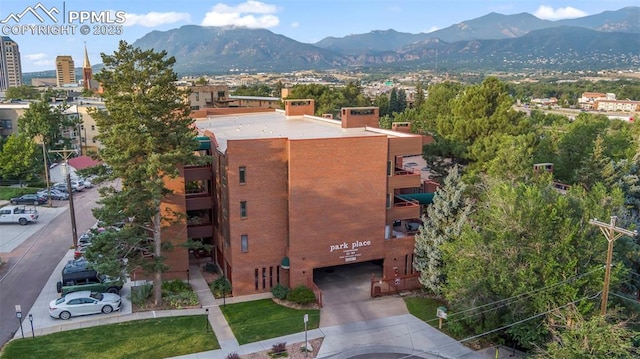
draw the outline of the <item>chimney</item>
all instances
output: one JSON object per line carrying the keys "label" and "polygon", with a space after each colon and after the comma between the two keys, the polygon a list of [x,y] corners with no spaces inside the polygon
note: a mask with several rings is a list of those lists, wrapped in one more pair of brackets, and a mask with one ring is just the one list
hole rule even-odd
{"label": "chimney", "polygon": [[293,100],[285,100],[285,116],[299,116],[308,115],[313,116],[315,112],[315,103],[313,99],[297,99]]}
{"label": "chimney", "polygon": [[379,128],[379,107],[354,107],[352,108],[342,108],[341,113],[342,128],[372,127]]}

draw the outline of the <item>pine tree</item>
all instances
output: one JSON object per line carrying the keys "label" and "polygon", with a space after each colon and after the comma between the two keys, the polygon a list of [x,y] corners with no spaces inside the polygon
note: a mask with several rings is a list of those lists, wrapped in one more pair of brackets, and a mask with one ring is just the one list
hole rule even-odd
{"label": "pine tree", "polygon": [[463,197],[466,186],[460,179],[459,167],[455,165],[445,179],[443,186],[436,191],[432,205],[427,210],[428,217],[423,217],[423,225],[415,239],[415,252],[414,267],[420,274],[419,281],[423,286],[437,295],[441,295],[441,288],[443,280],[443,268],[442,253],[440,248],[443,244],[454,240],[461,232],[471,208],[470,203]]}
{"label": "pine tree", "polygon": [[167,250],[167,243],[163,242],[163,233],[168,226],[185,219],[161,207],[162,199],[171,192],[165,185],[166,179],[178,176],[180,165],[194,162],[195,136],[186,91],[179,89],[176,84],[177,76],[173,71],[174,57],[166,58],[166,52],[145,51],[121,41],[118,49],[112,56],[101,54],[105,68],[95,76],[104,89],[105,110],[93,110],[92,114],[99,128],[99,139],[104,146],[98,157],[111,168],[110,179],[120,179],[122,188],[105,187],[101,192],[100,207],[94,210],[95,217],[108,224],[125,221],[124,227],[118,231],[107,231],[95,238],[91,247],[87,250],[86,257],[95,264],[95,269],[105,274],[121,276],[140,268],[153,273],[154,301],[156,305],[161,304],[162,273],[167,269],[163,262],[163,250]]}

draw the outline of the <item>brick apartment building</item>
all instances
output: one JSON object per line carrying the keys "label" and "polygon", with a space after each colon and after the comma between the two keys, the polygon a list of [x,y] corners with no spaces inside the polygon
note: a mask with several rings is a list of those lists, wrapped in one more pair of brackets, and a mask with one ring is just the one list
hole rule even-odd
{"label": "brick apartment building", "polygon": [[[182,177],[170,183],[176,191],[170,202],[175,209],[187,214],[187,229],[174,232],[213,245],[212,259],[232,282],[234,296],[265,292],[278,283],[292,287],[312,282],[314,269],[370,261],[381,264],[384,276],[390,278],[415,275],[412,265],[415,230],[421,214],[420,202],[400,195],[421,191],[421,172],[404,169],[402,157],[422,153],[422,136],[378,128],[378,107],[342,108],[340,120],[315,117],[313,100],[286,100],[284,110],[266,110],[256,113],[225,114],[197,120],[196,125],[201,133],[201,154],[212,157],[211,165],[184,167]],[[168,263],[174,272],[188,269],[188,255],[183,249],[169,255]]]}

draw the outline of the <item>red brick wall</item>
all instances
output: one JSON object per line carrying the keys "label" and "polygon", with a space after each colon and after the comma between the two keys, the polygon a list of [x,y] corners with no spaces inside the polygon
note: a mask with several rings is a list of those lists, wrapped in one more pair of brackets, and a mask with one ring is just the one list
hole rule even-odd
{"label": "red brick wall", "polygon": [[412,256],[415,245],[414,236],[409,237],[395,238],[384,242],[384,249],[386,257],[384,261],[383,276],[386,278],[394,278],[395,272],[395,268],[397,268],[399,276],[416,273],[412,268]]}
{"label": "red brick wall", "polygon": [[297,99],[293,100],[285,100],[285,112],[286,116],[299,116],[308,115],[312,116],[315,112],[315,103],[313,99]]}
{"label": "red brick wall", "polygon": [[[166,257],[164,264],[169,267],[168,271],[163,274],[163,280],[169,280],[178,278],[186,280],[189,266],[189,258],[188,250],[180,244],[186,243],[187,237],[187,227],[185,218],[177,218],[177,223],[172,224],[166,229],[162,230],[162,239],[163,243],[171,243],[174,247],[170,250],[164,250],[162,254]],[[170,213],[186,213],[185,185],[184,178],[184,171],[180,168],[180,176],[174,179],[168,178],[165,179],[165,186],[169,189],[173,191],[173,194],[166,196],[161,203],[161,207],[162,215],[176,220]],[[135,271],[132,275],[132,280],[152,279],[153,275],[146,275],[141,271]],[[164,224],[169,226],[169,223]]]}
{"label": "red brick wall", "polygon": [[289,256],[291,261],[290,278],[292,287],[301,284],[305,284],[315,268],[351,263],[340,257],[345,255],[344,249],[337,249],[344,244],[350,249],[355,241],[368,242],[366,246],[356,249],[356,262],[384,258],[384,241],[387,141],[386,136],[367,137],[303,140],[289,141],[289,237],[290,241]]}
{"label": "red brick wall", "polygon": [[[287,160],[286,145],[287,139],[247,140],[239,140],[229,141],[227,149],[229,202],[230,240],[230,261],[232,268],[233,295],[252,294],[258,292],[269,292],[271,285],[277,284],[277,269],[286,253],[288,233],[287,222]],[[240,237],[244,234],[248,235],[248,253],[242,253]],[[239,166],[246,167],[246,184],[239,184]],[[240,201],[247,201],[247,218],[240,218]],[[280,269],[280,282],[286,283],[286,272]],[[255,287],[255,269],[259,272],[258,291]],[[262,268],[265,268],[265,286],[262,281]]]}
{"label": "red brick wall", "polygon": [[196,119],[202,119],[208,116],[224,115],[228,115],[248,113],[273,112],[275,111],[275,108],[239,108],[236,107],[232,108],[209,108],[191,111],[190,117]]}
{"label": "red brick wall", "polygon": [[[367,107],[363,108],[342,108],[341,117],[342,124],[342,128],[347,128],[366,127],[364,126],[373,127],[379,127],[379,109],[376,107]],[[370,112],[370,114],[362,114]]]}

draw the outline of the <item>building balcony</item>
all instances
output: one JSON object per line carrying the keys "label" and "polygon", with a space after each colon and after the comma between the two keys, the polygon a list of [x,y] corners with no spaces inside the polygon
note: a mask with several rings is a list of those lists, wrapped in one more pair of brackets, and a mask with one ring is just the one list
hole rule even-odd
{"label": "building balcony", "polygon": [[396,167],[393,175],[388,178],[388,187],[390,190],[402,188],[415,188],[421,186],[421,176],[420,169],[416,168],[410,168],[404,169]]}
{"label": "building balcony", "polygon": [[204,238],[213,237],[213,228],[212,224],[206,224],[204,225],[189,225],[187,229],[187,234],[188,238]]}
{"label": "building balcony", "polygon": [[212,167],[209,165],[204,165],[200,166],[184,166],[184,174],[185,182],[193,181],[198,180],[211,180],[213,177]]}
{"label": "building balcony", "polygon": [[412,219],[402,220],[397,220],[393,222],[392,233],[391,238],[397,238],[414,237],[419,231],[420,226],[422,225],[422,221],[416,217]]}
{"label": "building balcony", "polygon": [[212,195],[207,193],[208,194],[186,194],[186,211],[192,210],[211,209],[213,205]]}
{"label": "building balcony", "polygon": [[420,218],[421,214],[421,207],[419,201],[411,199],[406,199],[399,196],[394,196],[394,202],[391,207],[387,209],[387,219],[391,221],[401,220],[415,218]]}

